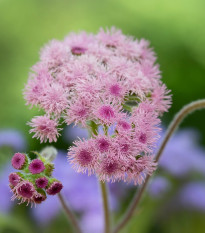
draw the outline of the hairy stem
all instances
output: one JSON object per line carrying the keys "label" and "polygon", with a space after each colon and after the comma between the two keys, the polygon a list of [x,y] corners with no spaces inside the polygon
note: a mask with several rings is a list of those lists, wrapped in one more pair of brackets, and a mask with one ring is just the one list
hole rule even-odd
{"label": "hairy stem", "polygon": [[58,193],[58,197],[60,201],[65,212],[68,219],[75,230],[76,233],[82,233],[82,232],[78,224],[78,222],[75,216],[70,209],[66,203],[61,193]]}
{"label": "hairy stem", "polygon": [[[108,196],[106,182],[103,182],[99,180],[100,187],[102,196],[103,209],[104,213],[104,232],[106,233],[110,233],[110,214],[109,207]],[[95,122],[91,121],[88,126],[89,132],[91,137],[94,135],[98,136],[98,126]],[[106,136],[108,133],[108,127],[104,126],[103,129]]]}
{"label": "hairy stem", "polygon": [[103,202],[104,218],[104,231],[105,233],[109,233],[110,231],[110,223],[109,208],[108,199],[107,190],[106,183],[101,181],[100,182],[101,191],[102,195]]}
{"label": "hairy stem", "polygon": [[[198,110],[205,108],[205,98],[201,100],[195,101],[189,104],[184,106],[175,116],[173,120],[170,124],[167,130],[166,134],[160,147],[157,153],[155,158],[156,162],[158,162],[167,143],[170,138],[180,124],[184,119],[186,116],[195,111]],[[151,176],[147,176],[140,190],[135,195],[130,205],[122,218],[116,226],[114,230],[113,229],[113,233],[117,233],[118,232],[126,225],[133,215],[143,195],[149,181],[150,177]]]}

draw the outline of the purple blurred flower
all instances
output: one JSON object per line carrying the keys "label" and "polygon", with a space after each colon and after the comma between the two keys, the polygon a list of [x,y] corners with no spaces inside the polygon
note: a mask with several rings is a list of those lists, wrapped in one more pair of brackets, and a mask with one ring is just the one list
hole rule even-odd
{"label": "purple blurred flower", "polygon": [[93,210],[93,211],[88,212],[84,215],[83,216],[81,220],[81,224],[83,227],[83,232],[88,233],[86,232],[93,233],[101,233],[103,230],[103,215],[102,211],[97,210]]}
{"label": "purple blurred flower", "polygon": [[181,204],[186,208],[190,208],[205,212],[205,183],[199,182],[193,182],[187,184],[180,190],[179,199]]}
{"label": "purple blurred flower", "polygon": [[[89,133],[87,129],[79,127],[80,126],[74,126],[73,124],[68,126],[67,126],[64,131],[63,135],[63,139],[66,141],[72,142],[76,140],[78,139],[76,138],[85,138],[85,139],[89,137]],[[108,131],[111,136],[114,132],[116,126],[115,125],[111,125],[113,126],[109,127]],[[99,130],[98,128],[99,134],[104,134],[102,126],[99,126]]]}
{"label": "purple blurred flower", "polygon": [[12,147],[14,151],[21,151],[25,150],[26,146],[26,142],[24,136],[19,131],[12,129],[7,129],[3,130],[0,130],[0,147],[3,146],[7,146]]}
{"label": "purple blurred flower", "polygon": [[0,213],[5,213],[9,212],[10,209],[12,205],[11,198],[12,194],[8,185],[8,179],[9,175],[13,170],[12,166],[9,164],[8,166],[7,164],[1,172],[0,175],[0,188],[1,192],[0,201]]}
{"label": "purple blurred flower", "polygon": [[78,139],[76,138],[85,138],[85,139],[89,137],[89,134],[87,129],[82,128],[78,126],[74,126],[72,123],[71,125],[67,126],[64,131],[63,135],[63,139],[66,141],[72,142],[76,140]]}
{"label": "purple blurred flower", "polygon": [[159,176],[157,176],[152,179],[150,184],[148,188],[148,191],[150,195],[151,196],[155,198],[159,198],[163,196],[166,192],[167,191],[170,189],[170,184],[169,180],[163,177]]}
{"label": "purple blurred flower", "polygon": [[197,132],[195,130],[185,129],[187,130],[182,130],[175,134],[168,143],[165,149],[159,162],[159,166],[173,175],[178,176],[182,176],[186,175],[190,172],[192,171],[196,171],[205,175],[205,150],[200,147],[197,142],[199,140],[199,136]]}

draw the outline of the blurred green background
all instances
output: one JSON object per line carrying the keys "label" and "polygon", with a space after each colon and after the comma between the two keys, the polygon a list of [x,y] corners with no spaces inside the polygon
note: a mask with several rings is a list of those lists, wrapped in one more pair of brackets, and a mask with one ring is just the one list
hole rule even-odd
{"label": "blurred green background", "polygon": [[[173,98],[173,104],[170,112],[165,114],[162,121],[165,125],[169,123],[173,116],[183,105],[195,100],[205,97],[205,0],[173,0],[171,1],[161,0],[61,0],[0,0],[0,119],[0,129],[5,128],[14,128],[23,132],[29,142],[29,149],[33,149],[40,148],[39,142],[31,137],[28,132],[29,128],[25,124],[37,113],[36,109],[29,110],[23,98],[22,91],[27,80],[30,67],[39,60],[39,49],[52,38],[61,39],[70,32],[84,30],[91,32],[96,33],[100,27],[106,27],[115,26],[122,29],[123,33],[137,37],[149,40],[157,55],[161,69],[164,83],[172,90]],[[170,233],[187,232],[204,232],[192,230],[201,223],[199,229],[205,229],[204,216],[201,216],[193,218],[189,213],[183,213],[179,223],[179,216],[173,219],[169,219],[169,223],[162,222],[164,231],[159,231],[160,227],[155,227],[152,232],[166,232]],[[205,125],[204,123],[205,113],[198,111],[185,120],[182,127],[189,126],[200,130],[202,137],[201,143],[205,145]],[[59,143],[58,147],[64,147],[63,143]],[[138,223],[136,220],[136,228]],[[138,232],[134,230],[131,232]]]}

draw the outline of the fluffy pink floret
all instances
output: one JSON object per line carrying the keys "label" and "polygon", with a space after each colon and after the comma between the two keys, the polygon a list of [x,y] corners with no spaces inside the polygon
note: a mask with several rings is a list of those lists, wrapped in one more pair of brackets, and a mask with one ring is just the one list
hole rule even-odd
{"label": "fluffy pink floret", "polygon": [[171,91],[166,89],[168,88],[164,84],[161,86],[156,86],[153,91],[152,96],[152,102],[155,107],[160,114],[164,113],[162,112],[167,112],[170,107],[172,102],[170,92]]}
{"label": "fluffy pink floret", "polygon": [[72,104],[70,104],[70,106],[66,113],[65,120],[65,121],[69,126],[72,123],[78,124],[82,124],[85,128],[86,124],[86,121],[88,121],[91,113],[90,104],[88,100],[84,98],[84,100],[80,100],[75,102]]}
{"label": "fluffy pink floret", "polygon": [[97,37],[106,47],[113,49],[111,48],[116,48],[122,44],[125,43],[126,38],[125,35],[122,34],[121,30],[118,30],[114,27],[112,27],[111,30],[107,30],[105,31],[102,29],[101,28],[98,34]]}
{"label": "fluffy pink floret", "polygon": [[31,204],[33,203],[33,199],[32,199],[36,194],[37,193],[34,186],[31,182],[24,180],[23,180],[14,187],[12,189],[13,193],[12,200],[18,199],[19,201],[20,199],[20,204],[26,202],[27,202],[27,206],[30,202]]}
{"label": "fluffy pink floret", "polygon": [[68,106],[68,101],[67,96],[68,96],[64,89],[61,85],[57,84],[52,84],[51,86],[47,88],[44,96],[42,97],[41,102],[41,107],[49,114],[53,113],[57,115],[61,114]]}
{"label": "fluffy pink floret", "polygon": [[49,69],[54,69],[54,71],[57,67],[62,65],[64,61],[66,61],[68,58],[68,52],[67,52],[65,47],[61,42],[56,40],[51,40],[48,45],[41,49],[41,53],[40,57],[43,62],[47,65]]}
{"label": "fluffy pink floret", "polygon": [[103,159],[97,171],[97,173],[99,177],[100,180],[105,181],[111,181],[113,182],[121,180],[124,175],[124,172],[121,170],[122,164],[120,164],[120,161],[113,159]]}
{"label": "fluffy pink floret", "polygon": [[33,174],[38,174],[44,171],[45,169],[44,163],[39,159],[34,159],[29,165],[29,171]]}
{"label": "fluffy pink floret", "polygon": [[41,143],[47,141],[48,139],[50,143],[54,141],[56,142],[59,135],[58,129],[57,128],[58,124],[56,120],[51,120],[49,117],[45,116],[36,116],[27,124],[34,128],[30,130],[30,133],[34,133],[33,137],[35,137],[38,139],[40,139]]}
{"label": "fluffy pink floret", "polygon": [[69,149],[68,154],[68,158],[71,163],[76,171],[79,172],[83,172],[83,173],[87,171],[89,175],[93,173],[96,165],[97,165],[98,151],[96,150],[96,146],[93,140],[91,138],[90,140],[84,141],[76,141],[73,146]]}
{"label": "fluffy pink floret", "polygon": [[97,151],[98,149],[101,153],[108,152],[111,146],[111,141],[108,137],[104,136],[99,136],[95,138],[95,140]]}
{"label": "fluffy pink floret", "polygon": [[150,156],[144,155],[132,161],[129,165],[126,170],[127,171],[127,175],[126,180],[130,182],[130,181],[134,181],[135,184],[139,184],[143,183],[147,175],[151,175],[156,169],[157,164],[158,163],[154,162],[154,156]]}
{"label": "fluffy pink floret", "polygon": [[93,111],[95,116],[99,119],[101,124],[105,124],[107,125],[114,124],[118,119],[120,114],[119,109],[119,108],[120,107],[111,105],[105,104],[100,104],[96,106],[94,111]]}

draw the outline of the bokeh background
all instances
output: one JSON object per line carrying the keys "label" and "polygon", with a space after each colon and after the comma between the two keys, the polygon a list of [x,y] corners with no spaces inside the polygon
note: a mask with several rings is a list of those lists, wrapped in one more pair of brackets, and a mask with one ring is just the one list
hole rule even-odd
{"label": "bokeh background", "polygon": [[[185,104],[205,97],[205,0],[174,0],[170,1],[162,0],[82,0],[0,0],[0,233],[72,232],[60,208],[57,200],[50,199],[46,206],[32,210],[23,206],[14,205],[8,201],[11,195],[7,189],[7,173],[11,170],[8,164],[13,152],[31,150],[40,150],[46,145],[40,145],[28,132],[29,128],[26,124],[37,112],[36,108],[31,110],[25,105],[22,93],[31,66],[38,61],[40,48],[52,38],[62,39],[70,32],[84,30],[95,33],[101,27],[110,27],[114,25],[126,34],[148,39],[157,54],[164,82],[172,90],[173,98],[173,105],[169,112],[165,114],[162,120],[164,127],[170,122],[176,112]],[[180,128],[180,131],[171,142],[165,154],[164,159],[153,183],[140,208],[139,213],[122,232],[157,233],[203,233],[205,228],[205,149],[205,111],[198,111],[186,119]],[[71,203],[87,233],[96,232],[101,232],[101,212],[98,195],[98,187],[93,178],[76,177],[77,187],[70,183],[66,187],[66,195],[72,197],[82,189],[84,194],[78,197],[78,201],[70,199]],[[117,219],[126,207],[135,189],[130,185],[119,184],[110,187],[112,208],[114,214],[113,221]],[[55,146],[60,150],[58,163],[59,168],[64,167],[65,151],[75,135],[81,134],[86,136],[86,132],[76,129],[67,129],[63,136]],[[68,166],[59,176],[66,182],[76,176]],[[83,207],[76,205],[86,199],[88,205]],[[99,228],[93,229],[92,222],[98,222]],[[50,212],[54,213],[50,217],[44,218]]]}

